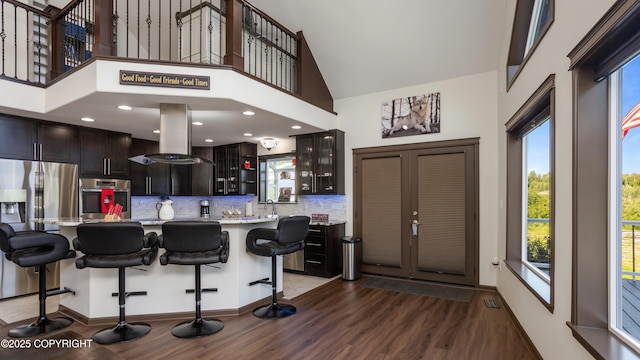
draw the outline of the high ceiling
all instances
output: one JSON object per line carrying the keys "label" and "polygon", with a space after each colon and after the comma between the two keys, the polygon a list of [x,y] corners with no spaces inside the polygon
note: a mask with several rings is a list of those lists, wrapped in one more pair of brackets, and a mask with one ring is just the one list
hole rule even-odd
{"label": "high ceiling", "polygon": [[302,30],[334,99],[339,99],[490,71],[497,69],[500,46],[504,39],[503,29],[507,0],[399,0],[393,1],[367,0],[248,0],[254,5],[293,32]]}
{"label": "high ceiling", "polygon": [[[371,0],[249,0],[252,4],[293,32],[303,31],[305,37],[332,95],[335,100],[496,70],[500,54],[500,45],[506,40],[502,30],[506,15],[505,6],[508,0],[399,0],[393,1]],[[260,110],[251,118],[241,115],[247,105],[237,102],[218,99],[160,98],[139,94],[101,93],[87,96],[45,114],[35,114],[7,108],[0,111],[61,122],[132,133],[134,137],[158,140],[158,136],[151,131],[159,127],[159,102],[188,103],[194,111],[193,120],[203,122],[202,126],[193,128],[193,146],[220,145],[244,141],[258,142],[260,138],[268,136],[285,139],[294,134],[312,132],[321,130],[305,124],[301,130],[292,130],[291,126],[304,119],[291,119]],[[124,113],[116,108],[120,103],[134,106],[134,111]],[[96,117],[96,122],[89,124],[79,121],[82,116]],[[214,143],[204,143],[205,138],[214,138]],[[242,136],[246,132],[253,133],[252,137]]]}

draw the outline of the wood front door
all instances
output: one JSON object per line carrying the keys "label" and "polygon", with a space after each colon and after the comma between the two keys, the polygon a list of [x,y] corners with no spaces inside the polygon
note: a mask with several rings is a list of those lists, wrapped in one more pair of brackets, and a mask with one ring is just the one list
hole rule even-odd
{"label": "wood front door", "polygon": [[478,196],[477,139],[470,139],[354,150],[355,178],[354,217],[354,235],[362,238],[363,250],[363,272],[468,285],[476,285],[476,274],[478,233],[477,216]]}

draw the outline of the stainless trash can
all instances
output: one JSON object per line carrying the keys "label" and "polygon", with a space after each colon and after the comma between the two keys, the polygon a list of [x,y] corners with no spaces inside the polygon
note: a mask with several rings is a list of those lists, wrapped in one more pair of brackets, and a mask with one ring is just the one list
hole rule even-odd
{"label": "stainless trash can", "polygon": [[361,276],[362,248],[362,244],[361,239],[355,238],[355,239],[350,236],[342,237],[342,252],[343,256],[342,277],[345,280],[358,280]]}

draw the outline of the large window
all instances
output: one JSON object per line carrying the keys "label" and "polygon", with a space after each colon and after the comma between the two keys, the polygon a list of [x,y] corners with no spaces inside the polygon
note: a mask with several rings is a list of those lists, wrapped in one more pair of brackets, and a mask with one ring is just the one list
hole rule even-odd
{"label": "large window", "polygon": [[636,57],[610,76],[610,102],[611,106],[610,131],[610,203],[609,250],[611,261],[609,289],[610,297],[610,329],[637,350],[640,349],[640,297],[640,260],[640,240],[640,128],[636,128],[640,123],[640,57]]}
{"label": "large window", "polygon": [[507,266],[549,310],[553,312],[553,279],[554,181],[553,169],[554,147],[554,78],[552,74],[506,124],[507,140]]}
{"label": "large window", "polygon": [[511,86],[529,58],[553,22],[554,14],[554,0],[518,0],[514,17],[514,21],[507,63],[507,88]]}
{"label": "large window", "polygon": [[638,204],[633,190],[638,163],[637,133],[640,129],[633,128],[622,138],[622,119],[639,99],[637,85],[639,73],[637,55],[640,51],[640,3],[636,0],[618,0],[576,47],[569,54],[571,65],[574,93],[573,116],[573,137],[572,276],[572,313],[569,325],[578,341],[597,358],[638,358],[637,333],[640,316],[637,297],[626,297],[633,293],[638,280],[634,270],[637,247],[634,243],[636,229],[631,209]]}

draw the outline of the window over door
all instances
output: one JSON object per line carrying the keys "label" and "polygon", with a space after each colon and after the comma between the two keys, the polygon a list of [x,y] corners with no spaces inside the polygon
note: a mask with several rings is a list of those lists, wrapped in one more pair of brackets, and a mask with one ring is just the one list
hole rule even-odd
{"label": "window over door", "polygon": [[555,0],[518,0],[517,2],[511,39],[507,62],[507,89],[511,86],[531,55],[550,27],[554,19],[554,6]]}

